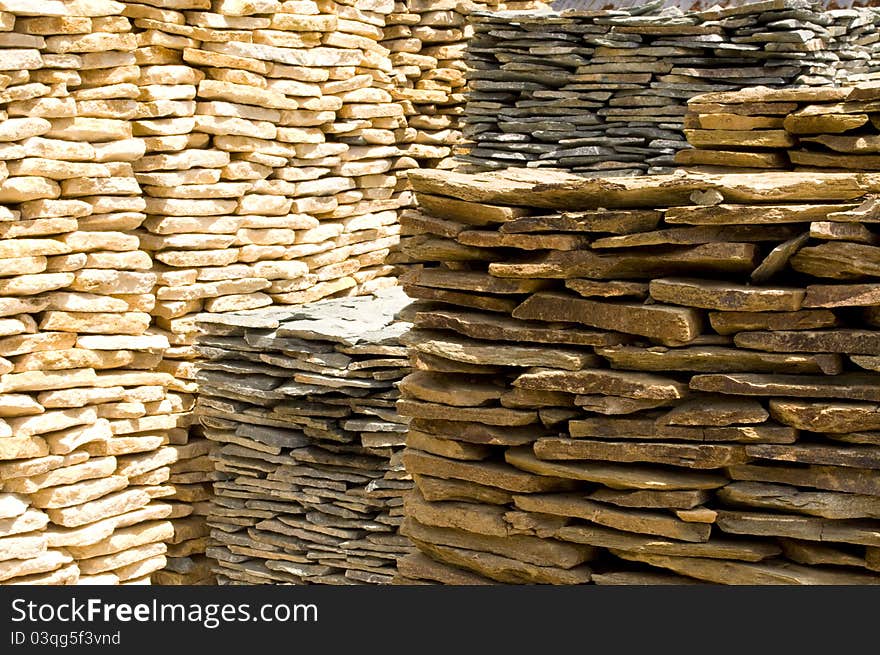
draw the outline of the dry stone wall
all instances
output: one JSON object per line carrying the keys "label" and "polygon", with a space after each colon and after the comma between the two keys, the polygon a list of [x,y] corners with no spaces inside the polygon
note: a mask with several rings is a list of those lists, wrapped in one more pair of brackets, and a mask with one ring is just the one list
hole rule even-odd
{"label": "dry stone wall", "polygon": [[874,234],[880,176],[873,174],[775,172],[710,176],[694,174],[590,180],[569,174],[514,169],[477,175],[423,170],[411,176],[420,208],[405,219],[416,235],[406,240],[407,253],[424,264],[403,276],[404,290],[421,301],[413,307],[414,330],[405,337],[414,371],[402,381],[398,412],[411,420],[403,460],[415,481],[402,530],[421,551],[400,561],[398,582],[598,584],[694,583],[755,584],[875,584],[880,582],[880,537],[878,515],[880,452],[875,422],[880,396],[876,247],[843,233]]}
{"label": "dry stone wall", "polygon": [[877,26],[880,15],[874,8],[830,10],[804,0],[769,0],[740,6],[685,13],[673,8],[657,11],[649,5],[615,11],[568,11],[561,13],[477,13],[471,16],[475,36],[470,40],[466,58],[470,73],[464,144],[460,147],[459,160],[481,171],[517,166],[561,168],[588,176],[616,176],[671,172],[675,152],[688,147],[683,132],[686,100],[700,93],[730,91],[759,84],[772,87],[837,85],[876,79],[879,64]]}
{"label": "dry stone wall", "polygon": [[197,377],[201,388],[197,413],[208,438],[218,446],[212,455],[216,468],[215,494],[210,512],[211,544],[207,551],[220,584],[386,584],[392,582],[398,557],[414,550],[408,540],[396,533],[403,514],[403,493],[412,487],[411,477],[404,471],[401,457],[406,425],[395,411],[396,384],[409,371],[405,348],[398,339],[411,326],[397,317],[410,301],[397,287],[370,297],[325,300],[295,309],[275,308],[254,313],[204,314],[199,318],[202,330],[196,348],[205,360]]}

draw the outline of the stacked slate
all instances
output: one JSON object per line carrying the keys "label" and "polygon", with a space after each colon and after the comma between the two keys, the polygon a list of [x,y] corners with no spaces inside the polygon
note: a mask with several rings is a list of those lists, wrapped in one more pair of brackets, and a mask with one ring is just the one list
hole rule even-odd
{"label": "stacked slate", "polygon": [[880,170],[880,86],[874,82],[844,88],[790,89],[747,88],[740,91],[705,94],[689,100],[684,132],[695,149],[677,152],[676,161],[681,165],[706,171],[721,168],[821,170]]}
{"label": "stacked slate", "polygon": [[403,513],[403,494],[413,486],[400,458],[407,426],[395,413],[396,384],[409,372],[405,349],[398,340],[411,325],[395,317],[410,302],[397,288],[380,292],[374,297],[324,300],[294,309],[271,308],[250,312],[200,315],[197,349],[205,360],[197,376],[201,388],[196,412],[208,438],[217,445],[212,457],[218,474],[209,517],[212,544],[207,551],[220,584],[385,584],[393,580],[397,558],[413,550],[407,540],[396,533]]}
{"label": "stacked slate", "polygon": [[465,113],[465,141],[458,151],[459,160],[480,171],[516,166],[561,168],[587,176],[620,176],[672,172],[674,152],[688,147],[682,132],[686,100],[700,93],[730,91],[759,84],[775,88],[803,85],[839,84],[875,77],[878,66],[876,27],[880,14],[873,8],[827,11],[805,0],[769,0],[745,5],[685,13],[673,7],[657,12],[657,3],[612,11],[569,11],[558,13],[479,12],[471,17],[475,33],[467,48],[468,95]]}
{"label": "stacked slate", "polygon": [[[127,8],[139,33],[141,119],[134,124],[148,154],[136,164],[138,177],[147,196],[148,217],[141,232],[141,246],[153,255],[157,280],[154,320],[172,344],[160,369],[175,376],[182,391],[194,392],[196,315],[200,312],[230,312],[280,304],[298,304],[333,295],[365,293],[395,284],[383,260],[397,240],[396,211],[401,202],[392,170],[397,156],[393,130],[402,120],[401,108],[391,102],[388,52],[378,44],[391,2],[359,3],[357,7],[329,1],[240,1],[170,0]],[[206,515],[212,467],[200,428],[196,425],[180,448],[175,499],[194,507],[197,515]],[[180,522],[171,551],[177,559],[163,580],[170,583],[204,582],[209,565],[198,554],[204,551],[208,527],[192,517]]]}
{"label": "stacked slate", "polygon": [[405,338],[414,372],[400,382],[399,414],[411,420],[403,460],[416,485],[406,500],[402,533],[412,539],[421,553],[400,560],[398,582],[604,584],[694,583],[757,584],[874,584],[880,582],[880,383],[878,210],[880,175],[778,172],[716,176],[689,174],[592,180],[561,172],[515,169],[478,175],[422,170],[411,176],[420,209],[407,215],[408,229],[418,233],[402,244],[415,266],[402,279],[407,294],[421,300],[412,307],[414,329]]}
{"label": "stacked slate", "polygon": [[166,541],[172,534],[167,518],[190,511],[159,501],[175,491],[169,481],[176,451],[167,445],[186,437],[176,417],[188,400],[170,390],[173,380],[169,374],[155,371],[168,339],[149,330],[156,278],[149,255],[141,249],[135,232],[145,218],[145,204],[131,164],[144,155],[143,143],[133,138],[131,121],[138,113],[136,42],[122,4],[111,0],[35,1],[0,1],[0,216],[0,498],[0,584],[148,584],[151,574],[165,565]]}
{"label": "stacked slate", "polygon": [[383,44],[390,50],[396,81],[392,94],[405,110],[406,126],[397,133],[397,143],[409,167],[438,168],[453,168],[452,148],[461,141],[462,114],[465,101],[464,88],[466,83],[464,58],[467,41],[473,34],[468,15],[473,11],[526,10],[547,9],[542,1],[505,2],[497,0],[485,2],[462,3],[458,0],[398,0],[386,21]]}

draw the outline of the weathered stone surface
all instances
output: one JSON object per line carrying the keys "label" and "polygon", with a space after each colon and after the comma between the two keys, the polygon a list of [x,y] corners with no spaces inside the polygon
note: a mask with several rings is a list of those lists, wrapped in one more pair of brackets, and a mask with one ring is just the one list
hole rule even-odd
{"label": "weathered stone surface", "polygon": [[497,581],[515,584],[583,584],[589,582],[591,571],[586,565],[568,569],[530,564],[519,560],[488,553],[434,544],[413,538],[414,543],[422,550],[440,561],[474,572]]}
{"label": "weathered stone surface", "polygon": [[541,566],[556,566],[562,568],[571,568],[590,560],[594,549],[582,546],[577,547],[558,541],[520,535],[508,535],[500,538],[466,532],[461,530],[442,528],[424,525],[408,517],[401,526],[401,533],[412,538],[433,543],[491,553],[524,561]]}
{"label": "weathered stone surface", "polygon": [[874,401],[880,401],[880,386],[872,376],[852,373],[828,377],[761,374],[703,374],[694,376],[691,380],[690,387],[695,390],[741,395],[833,398]]}
{"label": "weathered stone surface", "polygon": [[833,241],[800,249],[791,259],[790,264],[795,271],[821,278],[848,280],[880,275],[880,248],[870,245],[849,242]]}
{"label": "weathered stone surface", "polygon": [[523,321],[501,316],[490,316],[478,313],[442,309],[434,311],[417,313],[414,323],[421,328],[449,329],[473,338],[495,341],[517,341],[556,344],[566,344],[588,346],[623,342],[626,336],[602,331],[591,331],[575,328],[568,325],[559,328],[549,327],[545,323]]}
{"label": "weathered stone surface", "polygon": [[480,585],[495,584],[492,580],[467,570],[441,563],[420,553],[415,553],[402,558],[398,563],[398,571],[404,576],[408,576],[408,580],[426,580],[448,584],[471,585]]}
{"label": "weathered stone surface", "polygon": [[[697,426],[723,426],[741,424],[760,424],[767,420],[771,414],[758,402],[744,399],[731,399],[719,398],[687,401],[677,406],[665,414],[659,421],[668,425]],[[779,420],[778,416],[774,415],[775,420]]]}
{"label": "weathered stone surface", "polygon": [[806,402],[787,399],[771,399],[769,403],[770,413],[775,420],[799,429],[829,433],[845,433],[863,430],[880,430],[880,405],[863,403]]}
{"label": "weathered stone surface", "polygon": [[[709,312],[709,322],[712,328],[719,334],[726,335],[747,331],[764,331],[813,330],[820,328],[838,326],[838,319],[831,311],[811,309],[805,309],[794,312]],[[808,287],[806,298],[809,299],[810,292]]]}
{"label": "weathered stone surface", "polygon": [[699,490],[683,491],[619,491],[607,488],[600,488],[589,495],[589,499],[625,507],[687,509],[691,509],[706,502],[711,497],[708,492]]}
{"label": "weathered stone surface", "polygon": [[868,284],[860,284],[858,285],[811,285],[806,288],[806,295],[803,303],[803,307],[819,307],[826,308],[864,306],[876,305],[880,300],[880,285]]}
{"label": "weathered stone surface", "polygon": [[662,216],[660,212],[651,210],[597,210],[599,211],[565,212],[554,214],[523,217],[504,224],[499,228],[501,232],[514,233],[549,232],[555,231],[568,232],[589,232],[621,234],[639,233],[651,230],[657,227]]}
{"label": "weathered stone surface", "polygon": [[820,518],[763,513],[720,511],[717,522],[719,529],[732,534],[767,535],[803,539],[811,541],[833,541],[872,546],[876,546],[880,540],[880,534],[872,521],[856,520],[833,520]]}
{"label": "weathered stone surface", "polygon": [[565,371],[544,369],[522,374],[513,381],[513,386],[528,389],[560,391],[578,394],[588,394],[597,393],[630,397],[640,399],[677,399],[687,396],[687,386],[672,379],[644,373],[598,369],[588,369],[573,371]]}
{"label": "weathered stone surface", "polygon": [[702,543],[686,542],[647,537],[598,525],[579,525],[560,528],[555,535],[562,540],[631,552],[682,557],[700,557],[723,560],[732,560],[757,562],[781,553],[780,547],[757,541],[736,541],[719,538],[712,538]]}
{"label": "weathered stone surface", "polygon": [[537,441],[534,445],[534,452],[539,459],[558,460],[582,460],[624,462],[646,462],[700,469],[714,469],[737,464],[743,464],[750,460],[744,446],[708,444],[696,445],[658,442],[644,443],[629,441],[594,441],[583,439],[545,438]]}
{"label": "weathered stone surface", "polygon": [[600,179],[584,179],[573,175],[542,171],[538,169],[516,170],[475,175],[437,170],[420,170],[408,176],[417,193],[433,193],[450,195],[450,189],[454,189],[455,197],[465,200],[516,206],[522,204],[527,197],[530,206],[566,210],[573,206],[585,206],[615,208],[652,208],[684,205],[693,191],[705,188],[707,178],[724,196],[726,201],[740,203],[758,201],[768,204],[797,200],[817,201],[855,199],[864,193],[855,177],[821,173],[794,175],[772,172],[755,175],[719,175],[701,179],[677,180],[671,176],[660,175],[649,178],[616,178],[612,184]]}
{"label": "weathered stone surface", "polygon": [[542,460],[535,457],[530,447],[506,450],[505,460],[518,468],[541,475],[548,476],[552,475],[573,480],[583,480],[599,483],[614,489],[677,490],[700,489],[715,489],[727,483],[724,476],[711,473],[684,471],[670,468],[639,466],[629,466],[598,462],[564,463]]}
{"label": "weathered stone surface", "polygon": [[624,559],[669,569],[678,573],[717,584],[750,585],[797,584],[805,585],[826,584],[830,585],[853,584],[875,584],[877,579],[868,575],[802,566],[785,562],[777,563],[753,563],[721,562],[709,558],[677,557],[661,555],[632,553],[624,550],[612,550],[614,554]]}
{"label": "weathered stone surface", "polygon": [[[607,359],[616,368],[652,371],[706,371],[729,372],[746,371],[837,374],[842,371],[842,364],[838,355],[808,355],[756,352],[718,346],[693,346],[681,348],[640,348],[633,346],[597,347],[597,354]],[[779,334],[767,332],[768,335]]]}
{"label": "weathered stone surface", "polygon": [[824,465],[856,467],[869,469],[880,468],[880,448],[869,446],[854,447],[817,444],[804,444],[800,445],[756,445],[747,447],[748,454],[755,458],[782,461]]}
{"label": "weathered stone surface", "polygon": [[446,419],[433,420],[415,419],[409,423],[414,429],[445,438],[471,443],[491,445],[514,446],[530,443],[546,433],[537,426],[514,427],[489,425],[484,423],[450,420]]}
{"label": "weathered stone surface", "polygon": [[850,329],[834,329],[836,330],[818,331],[807,330],[799,331],[787,331],[783,330],[771,331],[741,332],[734,337],[734,342],[738,347],[777,352],[836,352],[873,355],[880,353],[880,342],[876,338],[876,333],[870,330]]}
{"label": "weathered stone surface", "polygon": [[432,435],[414,430],[407,432],[406,445],[409,447],[445,457],[464,460],[482,460],[487,458],[490,453],[489,449],[480,445],[463,443],[454,440],[440,439]]}
{"label": "weathered stone surface", "polygon": [[504,517],[504,508],[495,506],[452,501],[428,503],[418,491],[414,490],[405,496],[405,509],[408,517],[423,525],[462,530],[471,533],[498,538],[505,538],[508,532]]}
{"label": "weathered stone surface", "polygon": [[414,284],[423,286],[473,291],[484,293],[509,294],[531,293],[547,284],[537,280],[512,280],[493,277],[483,273],[464,271],[451,271],[439,269],[414,268],[405,272],[401,279],[401,284]]}
{"label": "weathered stone surface", "polygon": [[569,432],[572,437],[590,437],[614,439],[629,439],[662,440],[671,439],[687,441],[717,442],[792,443],[797,439],[798,431],[789,427],[769,424],[742,426],[682,426],[665,424],[665,416],[656,419],[652,418],[629,417],[619,418],[591,417],[569,421]]}
{"label": "weathered stone surface", "polygon": [[829,214],[844,210],[840,205],[826,205],[814,204],[763,206],[735,205],[722,204],[709,207],[672,207],[663,215],[666,222],[672,224],[715,225],[769,225],[791,223],[809,223],[815,221],[830,220]]}
{"label": "weathered stone surface", "polygon": [[415,475],[414,479],[419,490],[427,501],[445,501],[450,500],[486,503],[497,505],[505,505],[512,502],[512,494],[506,491],[461,480],[446,480],[424,475]]}
{"label": "weathered stone surface", "polygon": [[660,255],[652,253],[597,254],[587,250],[553,252],[518,263],[506,263],[496,262],[489,265],[489,274],[506,278],[543,278],[560,279],[582,277],[597,279],[644,279],[669,275],[714,272],[719,274],[749,272],[756,266],[757,246],[749,243],[713,243],[673,249]]}
{"label": "weathered stone surface", "polygon": [[417,451],[409,450],[403,455],[408,470],[415,474],[422,474],[445,478],[460,479],[516,492],[531,493],[545,491],[563,490],[572,486],[570,481],[555,477],[532,475],[512,466],[500,463],[491,463],[475,464],[450,460]]}
{"label": "weathered stone surface", "polygon": [[402,339],[403,343],[411,346],[418,351],[466,363],[477,364],[527,367],[536,366],[555,367],[571,370],[575,370],[597,363],[597,358],[591,354],[570,349],[557,348],[550,351],[543,347],[503,345],[451,336],[442,333],[416,330],[411,332]]}
{"label": "weathered stone surface", "polygon": [[403,392],[411,396],[427,402],[437,402],[454,406],[476,406],[489,404],[493,401],[500,399],[501,387],[476,380],[472,385],[462,386],[460,382],[455,383],[441,375],[432,374],[425,372],[417,372],[409,375],[400,382],[399,387]]}
{"label": "weathered stone surface", "polygon": [[839,493],[802,491],[795,487],[753,482],[733,482],[717,492],[720,500],[735,506],[745,506],[832,519],[877,518],[880,500],[873,496]]}
{"label": "weathered stone surface", "polygon": [[514,318],[531,320],[576,322],[601,329],[647,336],[666,344],[685,343],[693,340],[700,333],[701,321],[699,314],[691,310],[660,305],[650,305],[615,303],[608,303],[554,293],[539,293],[533,295],[513,311]]}
{"label": "weathered stone surface", "polygon": [[657,513],[631,510],[625,511],[588,500],[577,494],[531,494],[514,496],[516,506],[527,511],[541,512],[583,519],[625,532],[663,536],[688,542],[706,542],[712,526],[686,523],[673,517]]}
{"label": "weathered stone surface", "polygon": [[[472,421],[497,426],[526,426],[537,422],[538,417],[536,412],[510,409],[501,407],[459,407],[456,413],[456,418],[463,421]],[[449,418],[449,411],[448,406],[442,404],[424,402],[407,399],[401,399],[397,406],[399,412],[405,416],[419,419],[438,420],[444,420]]]}
{"label": "weathered stone surface", "polygon": [[691,279],[655,279],[650,282],[650,295],[654,300],[680,305],[724,311],[744,311],[753,312],[776,311],[798,311],[804,300],[804,290],[795,288],[779,288],[753,287]]}
{"label": "weathered stone surface", "polygon": [[795,485],[801,487],[808,487],[876,496],[880,486],[868,469],[863,469],[823,465],[787,466],[780,464],[766,465],[756,464],[731,467],[728,472],[732,479]]}

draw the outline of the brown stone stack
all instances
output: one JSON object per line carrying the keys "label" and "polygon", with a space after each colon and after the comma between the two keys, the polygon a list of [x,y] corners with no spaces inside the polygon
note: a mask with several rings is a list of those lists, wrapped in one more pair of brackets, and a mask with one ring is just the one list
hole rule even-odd
{"label": "brown stone stack", "polygon": [[787,89],[749,88],[733,92],[703,94],[688,101],[688,113],[685,119],[685,134],[695,149],[677,152],[676,163],[690,167],[773,169],[822,170],[880,170],[880,84],[873,82],[845,88]]}
{"label": "brown stone stack", "polygon": [[182,438],[176,416],[187,400],[167,391],[173,381],[169,375],[154,371],[168,342],[163,336],[149,333],[155,279],[149,255],[140,249],[135,231],[143,221],[145,204],[131,165],[143,155],[143,144],[132,137],[131,123],[138,110],[136,40],[122,4],[111,0],[20,2],[0,2],[2,22],[2,166],[0,242],[4,254],[0,301],[2,316],[0,407],[3,436],[0,440],[0,581],[7,584],[148,583],[151,573],[163,567],[171,526],[165,519],[178,511],[160,500],[174,491],[167,483],[177,453],[165,444]]}
{"label": "brown stone stack", "polygon": [[221,584],[315,583],[320,584],[387,584],[393,579],[397,558],[413,549],[407,540],[396,533],[404,512],[402,494],[413,486],[402,465],[401,455],[406,427],[393,409],[399,394],[394,385],[408,372],[406,351],[398,339],[410,326],[395,317],[409,301],[397,287],[373,297],[325,300],[295,309],[274,308],[250,313],[201,315],[198,348],[205,361],[199,374],[201,389],[198,413],[208,437],[219,446],[213,454],[218,474],[209,520],[213,544],[208,550]]}
{"label": "brown stone stack", "polygon": [[414,330],[405,338],[414,372],[402,381],[398,412],[411,420],[403,462],[416,481],[402,530],[422,552],[401,561],[399,583],[581,583],[872,584],[880,582],[880,441],[876,417],[880,402],[878,316],[880,249],[874,245],[880,175],[827,173],[702,176],[697,174],[588,180],[572,175],[513,170],[475,176],[439,171],[419,171],[411,176],[420,209],[404,216],[404,253],[424,265],[405,274],[404,290],[423,301],[414,306]]}

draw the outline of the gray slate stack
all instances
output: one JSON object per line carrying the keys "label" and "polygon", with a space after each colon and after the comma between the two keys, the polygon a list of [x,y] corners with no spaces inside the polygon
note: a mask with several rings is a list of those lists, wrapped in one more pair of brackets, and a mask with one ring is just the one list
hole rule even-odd
{"label": "gray slate stack", "polygon": [[616,11],[570,11],[559,13],[476,12],[472,17],[475,33],[468,46],[469,86],[464,145],[458,150],[459,160],[472,165],[475,171],[517,166],[562,168],[585,175],[616,176],[671,172],[674,152],[688,147],[682,131],[686,100],[700,93],[734,90],[753,85],[776,87],[842,84],[873,79],[878,75],[877,9],[869,8],[825,11],[820,5],[802,0],[770,0],[749,5],[685,13],[673,7],[657,12],[658,3]]}
{"label": "gray slate stack", "polygon": [[406,351],[398,339],[411,325],[394,318],[410,301],[398,288],[369,297],[327,300],[292,309],[269,309],[225,315],[201,315],[199,325],[204,331],[196,347],[206,360],[197,376],[202,388],[197,413],[208,438],[215,442],[215,496],[209,518],[212,541],[207,554],[216,560],[215,571],[221,584],[317,583],[322,584],[391,583],[398,557],[411,551],[408,540],[396,534],[402,518],[402,496],[413,485],[400,460],[407,427],[395,413],[396,383],[409,372]]}

